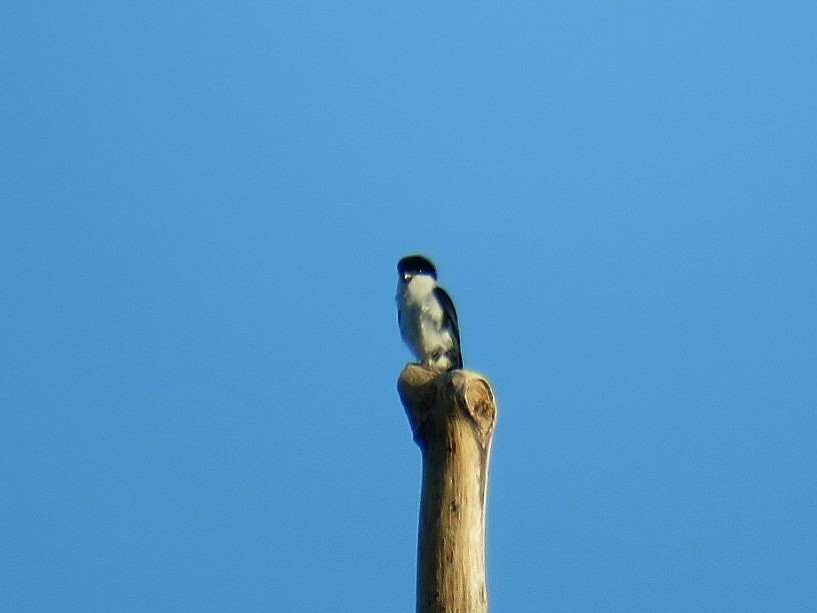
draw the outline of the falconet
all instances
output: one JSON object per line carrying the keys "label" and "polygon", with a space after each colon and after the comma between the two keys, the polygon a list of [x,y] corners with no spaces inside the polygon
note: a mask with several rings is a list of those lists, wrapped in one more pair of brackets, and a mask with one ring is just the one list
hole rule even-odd
{"label": "falconet", "polygon": [[397,268],[399,276],[396,297],[398,312],[398,323],[403,340],[423,365],[435,370],[445,371],[463,368],[461,352],[459,328],[454,304],[447,292],[437,283],[437,274],[434,264],[422,255],[411,255],[403,258],[398,262]]}

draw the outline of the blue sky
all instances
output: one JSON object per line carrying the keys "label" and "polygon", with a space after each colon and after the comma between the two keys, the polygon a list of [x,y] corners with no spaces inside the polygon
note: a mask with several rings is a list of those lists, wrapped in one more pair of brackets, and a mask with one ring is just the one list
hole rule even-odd
{"label": "blue sky", "polygon": [[152,6],[6,2],[0,10],[0,530],[0,609],[11,611],[408,611],[413,605],[420,458],[394,386],[409,353],[399,340],[393,300],[398,257],[418,250],[432,256],[459,309],[466,367],[487,374],[500,400],[489,496],[488,581],[493,611],[788,611],[817,609],[817,367],[815,255],[817,183],[817,10],[812,3],[554,3],[381,6],[373,3],[164,3]]}

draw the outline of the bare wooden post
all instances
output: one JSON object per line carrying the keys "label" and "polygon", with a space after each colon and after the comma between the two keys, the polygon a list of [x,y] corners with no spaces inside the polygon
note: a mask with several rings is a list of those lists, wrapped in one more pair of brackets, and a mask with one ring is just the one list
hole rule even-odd
{"label": "bare wooden post", "polygon": [[485,613],[487,609],[487,592],[485,574],[485,511],[491,443],[497,414],[496,404],[489,381],[474,372],[457,370],[441,374],[416,364],[408,364],[401,374],[398,383],[398,390],[423,457],[423,474],[419,526],[416,613]]}

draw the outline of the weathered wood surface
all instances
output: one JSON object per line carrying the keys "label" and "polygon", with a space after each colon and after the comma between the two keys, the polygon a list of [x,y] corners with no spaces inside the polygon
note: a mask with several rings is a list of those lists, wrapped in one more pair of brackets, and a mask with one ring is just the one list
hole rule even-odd
{"label": "weathered wood surface", "polygon": [[417,593],[417,613],[485,613],[488,607],[485,567],[485,513],[491,445],[497,414],[496,402],[489,382],[482,376],[469,371],[457,370],[441,374],[416,364],[408,364],[401,374],[398,383],[398,390],[423,457],[423,474],[418,542]]}

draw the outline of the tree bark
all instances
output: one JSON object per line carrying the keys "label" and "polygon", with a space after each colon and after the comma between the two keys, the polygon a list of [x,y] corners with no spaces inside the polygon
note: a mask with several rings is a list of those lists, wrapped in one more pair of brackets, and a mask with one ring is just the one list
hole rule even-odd
{"label": "tree bark", "polygon": [[497,413],[496,402],[489,382],[481,375],[461,370],[439,373],[415,364],[408,364],[401,374],[398,383],[398,390],[410,422],[415,440],[423,454],[423,473],[419,523],[416,609],[417,613],[483,613],[487,611],[487,592],[485,574],[485,512],[491,444]]}

